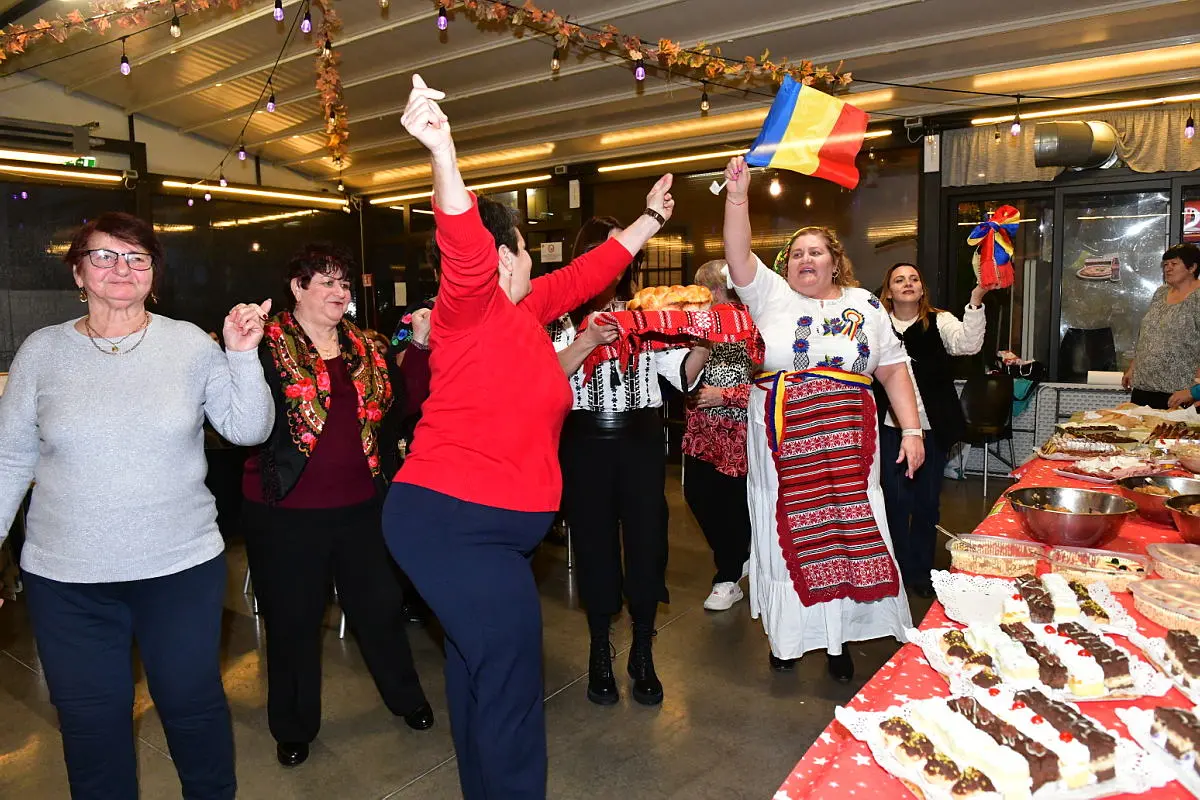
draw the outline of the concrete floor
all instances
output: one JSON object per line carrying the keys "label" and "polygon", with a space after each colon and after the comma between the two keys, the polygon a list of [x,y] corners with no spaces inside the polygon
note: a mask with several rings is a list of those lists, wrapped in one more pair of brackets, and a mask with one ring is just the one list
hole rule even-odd
{"label": "concrete floor", "polygon": [[[897,649],[896,642],[880,640],[852,646],[859,677],[847,686],[828,678],[822,653],[810,653],[791,675],[768,671],[766,639],[744,600],[726,613],[709,613],[702,608],[712,574],[711,555],[682,499],[677,470],[669,480],[671,550],[668,577],[672,603],[661,608],[654,658],[667,695],[662,707],[643,708],[631,700],[623,670],[629,642],[628,619],[619,620],[614,629],[621,703],[606,709],[586,701],[587,632],[562,547],[545,543],[534,558],[543,604],[551,798],[690,798],[770,798],[805,750],[832,718],[834,706],[846,702]],[[307,764],[287,771],[278,765],[266,721],[262,630],[241,590],[245,571],[244,548],[233,544],[229,551],[230,577],[225,620],[224,683],[233,711],[241,798],[310,798],[428,800],[460,797],[445,702],[441,654],[432,634],[421,626],[408,628],[422,679],[436,713],[436,726],[429,732],[413,732],[383,707],[352,639],[338,640],[336,611],[330,613],[324,651],[323,727]],[[0,609],[0,798],[66,798],[68,791],[54,709],[48,701],[24,605],[19,599]],[[161,727],[143,680],[138,683],[135,703],[142,798],[179,798],[180,792]],[[970,531],[982,518],[1006,483],[989,481],[990,501],[982,499],[979,479],[944,482],[942,523],[952,531]],[[930,602],[912,598],[914,620],[923,616]]]}

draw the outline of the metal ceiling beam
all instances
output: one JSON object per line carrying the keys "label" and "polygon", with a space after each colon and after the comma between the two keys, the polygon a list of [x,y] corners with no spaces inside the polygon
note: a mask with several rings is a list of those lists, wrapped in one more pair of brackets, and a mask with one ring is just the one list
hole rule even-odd
{"label": "metal ceiling beam", "polygon": [[[830,13],[818,13],[807,15],[795,15],[785,20],[777,20],[732,31],[713,33],[706,37],[699,37],[701,41],[720,39],[734,40],[784,31],[813,24],[862,15],[885,9],[918,3],[922,0],[865,0]],[[494,44],[467,51],[457,51],[448,55],[393,69],[362,79],[358,83],[406,74],[448,61],[459,60],[494,48]],[[265,139],[255,140],[251,145],[260,146],[295,136],[324,132],[324,123],[312,125],[302,129],[290,129],[285,133]],[[605,59],[595,63],[559,73],[560,78],[587,73],[612,66],[611,62]],[[504,88],[517,88],[554,79],[550,75],[540,72],[516,81],[509,81]],[[361,114],[357,119],[374,119],[403,112],[404,106],[398,105]],[[498,89],[495,85],[457,93],[445,102],[455,101]],[[208,125],[203,124],[181,129],[183,133],[193,132]],[[317,97],[316,92],[307,97]],[[602,60],[605,53],[598,53]],[[683,0],[668,0],[673,3]]]}
{"label": "metal ceiling beam", "polygon": [[49,5],[52,0],[21,0],[10,8],[0,14],[0,30],[28,15],[33,13],[44,5]]}
{"label": "metal ceiling beam", "polygon": [[[183,49],[200,44],[212,38],[229,32],[247,23],[263,17],[269,17],[273,12],[273,5],[264,5],[259,8],[245,12],[235,17],[207,26],[195,31],[189,31],[186,36],[178,40],[170,39],[170,43],[131,60],[133,67],[139,67],[165,56],[173,54]],[[111,74],[107,72],[102,72],[88,79],[65,87],[66,93],[74,93],[86,87],[110,78]],[[296,5],[304,0],[284,0],[284,6]],[[126,109],[126,113],[135,113],[135,110]],[[173,98],[181,96],[177,93]]]}
{"label": "metal ceiling beam", "polygon": [[[440,64],[455,61],[517,45],[527,40],[522,38],[512,37],[461,50],[450,49],[444,55],[344,80],[342,86],[344,90],[367,84],[375,81],[406,74]],[[631,4],[607,11],[602,15],[586,15],[578,19],[579,24],[589,24],[673,5],[686,0],[639,0]],[[191,133],[212,126],[244,118],[253,108],[249,105],[244,105],[217,119],[208,120],[179,130],[183,133]],[[312,90],[277,97],[277,107],[320,97],[319,92]],[[431,13],[423,12],[409,19],[413,22],[427,22]],[[338,44],[339,48],[350,40],[341,40]],[[908,3],[920,0],[901,0]],[[886,0],[893,3],[898,0]]]}

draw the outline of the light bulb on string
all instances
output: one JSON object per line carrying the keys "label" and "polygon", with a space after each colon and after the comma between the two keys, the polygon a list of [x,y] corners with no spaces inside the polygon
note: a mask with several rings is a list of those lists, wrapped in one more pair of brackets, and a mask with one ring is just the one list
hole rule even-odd
{"label": "light bulb on string", "polygon": [[337,121],[337,116],[336,107],[332,106],[331,105],[328,118],[331,123]]}
{"label": "light bulb on string", "polygon": [[634,76],[637,81],[640,82],[644,81],[646,77],[646,71],[644,65],[643,59],[639,58],[635,60]]}
{"label": "light bulb on string", "polygon": [[194,206],[194,198],[190,197],[187,200],[187,204],[190,208]]}
{"label": "light bulb on string", "polygon": [[806,194],[804,204],[806,208],[811,208],[813,202],[811,194]]}
{"label": "light bulb on string", "polygon": [[390,4],[390,0],[378,0],[378,4],[381,9],[387,9]]}
{"label": "light bulb on string", "polygon": [[707,90],[707,82],[702,82],[702,92],[700,104],[700,109],[701,113],[710,111],[710,105],[709,96]]}
{"label": "light bulb on string", "polygon": [[779,178],[773,178],[770,183],[768,188],[769,194],[773,197],[778,197],[782,192],[782,187],[778,179]]}
{"label": "light bulb on string", "polygon": [[330,38],[326,37],[323,45],[322,52],[323,57],[327,59],[331,58],[333,54],[333,46]]}
{"label": "light bulb on string", "polygon": [[119,64],[119,70],[122,75],[127,76],[131,74],[131,64],[125,52],[125,40],[124,36],[121,40],[122,48],[122,53]]}
{"label": "light bulb on string", "polygon": [[274,21],[281,22],[284,20],[285,14],[282,0],[275,0],[273,14],[272,14]]}
{"label": "light bulb on string", "polygon": [[270,79],[268,81],[267,87],[269,94],[266,106],[268,113],[273,113],[276,109],[276,99]]}
{"label": "light bulb on string", "polygon": [[219,185],[222,187],[228,187],[228,181],[221,171],[219,178]]}
{"label": "light bulb on string", "polygon": [[240,161],[245,161],[247,157],[247,153],[243,144],[240,143],[237,153],[237,156]]}
{"label": "light bulb on string", "polygon": [[550,64],[551,72],[558,72],[561,67],[561,52],[560,48],[556,46],[554,49]]}
{"label": "light bulb on string", "polygon": [[438,11],[436,23],[437,29],[440,31],[446,31],[448,27],[448,18],[445,6],[440,4]]}
{"label": "light bulb on string", "polygon": [[1196,129],[1193,116],[1189,116],[1186,121],[1184,129],[1184,135],[1187,140],[1192,140],[1195,135]]}
{"label": "light bulb on string", "polygon": [[1015,137],[1021,135],[1020,106],[1021,98],[1018,94],[1017,99],[1017,106],[1015,115],[1010,130],[1011,135]]}
{"label": "light bulb on string", "polygon": [[310,11],[306,10],[303,18],[300,24],[300,29],[303,34],[307,34],[311,33],[313,27],[311,15]]}
{"label": "light bulb on string", "polygon": [[180,38],[182,34],[181,22],[173,4],[172,6],[173,16],[170,24],[169,31],[170,35],[174,38]]}
{"label": "light bulb on string", "polygon": [[212,197],[211,192],[206,191],[204,194],[204,199],[206,202],[211,201]]}
{"label": "light bulb on string", "polygon": [[345,192],[345,186],[340,176],[338,181],[337,188],[338,192]]}

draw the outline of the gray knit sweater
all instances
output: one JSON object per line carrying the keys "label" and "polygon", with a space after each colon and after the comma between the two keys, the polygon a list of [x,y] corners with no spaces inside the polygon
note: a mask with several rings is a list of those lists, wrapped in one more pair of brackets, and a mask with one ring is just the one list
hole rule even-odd
{"label": "gray knit sweater", "polygon": [[[115,356],[100,352],[87,337],[74,329],[75,320],[38,330],[26,339],[15,356],[0,408],[0,541],[6,534],[31,481],[35,482],[21,562],[23,569],[54,581],[85,583],[128,581],[174,574],[216,557],[223,549],[213,497],[206,488],[203,422],[206,415],[220,435],[238,445],[264,442],[273,427],[274,407],[256,350],[224,353],[203,331],[191,324],[154,314],[144,339],[135,351]],[[125,349],[137,339],[137,333],[123,344]]]}

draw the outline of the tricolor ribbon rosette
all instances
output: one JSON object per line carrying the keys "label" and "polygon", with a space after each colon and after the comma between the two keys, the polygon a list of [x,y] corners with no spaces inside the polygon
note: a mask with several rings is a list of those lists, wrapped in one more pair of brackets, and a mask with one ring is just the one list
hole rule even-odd
{"label": "tricolor ribbon rosette", "polygon": [[1020,212],[1012,206],[1002,205],[993,212],[990,218],[978,224],[968,236],[967,243],[978,248],[972,261],[980,284],[985,289],[998,289],[1010,287],[1014,283],[1013,257],[1015,251],[1013,238],[1018,231]]}

